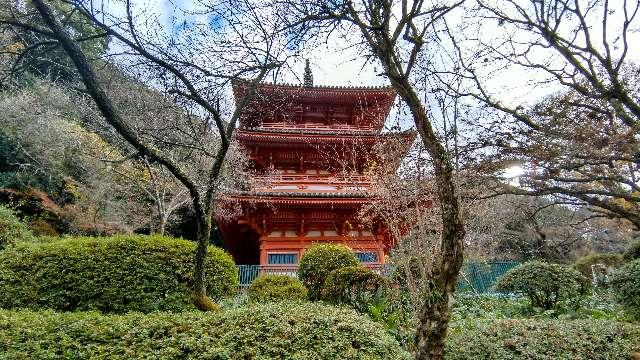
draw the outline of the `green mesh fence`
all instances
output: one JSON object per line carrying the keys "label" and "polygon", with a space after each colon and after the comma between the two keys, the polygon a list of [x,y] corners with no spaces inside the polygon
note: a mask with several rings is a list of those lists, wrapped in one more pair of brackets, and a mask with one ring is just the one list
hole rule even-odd
{"label": "green mesh fence", "polygon": [[459,277],[456,291],[461,292],[486,293],[492,291],[492,287],[496,280],[505,273],[519,264],[519,262],[513,261],[496,261],[492,262],[472,262],[464,264]]}
{"label": "green mesh fence", "polygon": [[[490,262],[470,262],[464,264],[460,274],[456,290],[460,292],[485,293],[492,291],[492,286],[500,276],[519,264],[517,261],[494,261]],[[238,265],[239,275],[239,285],[241,289],[247,288],[256,277],[262,273],[283,274],[296,276],[297,268],[294,266],[271,266],[249,265]],[[390,274],[392,269],[388,266],[384,266],[373,269],[384,275]]]}

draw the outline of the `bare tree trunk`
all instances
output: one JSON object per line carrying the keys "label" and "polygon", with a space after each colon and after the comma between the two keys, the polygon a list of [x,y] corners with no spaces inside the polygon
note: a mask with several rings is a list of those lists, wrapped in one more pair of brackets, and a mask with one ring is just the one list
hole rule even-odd
{"label": "bare tree trunk", "polygon": [[197,246],[195,257],[194,278],[193,290],[194,292],[194,304],[201,310],[210,310],[208,306],[211,302],[207,296],[206,292],[205,271],[205,261],[207,254],[209,240],[211,233],[211,218],[203,217],[198,217]]}
{"label": "bare tree trunk", "polygon": [[160,218],[157,231],[159,235],[164,236],[165,234],[166,225],[168,220],[166,214],[162,214],[160,217]]}
{"label": "bare tree trunk", "polygon": [[390,75],[389,77],[399,94],[408,105],[423,143],[432,158],[437,186],[438,199],[440,204],[442,221],[441,253],[435,268],[433,282],[430,293],[424,295],[422,307],[419,311],[419,322],[415,335],[416,351],[414,355],[416,360],[443,359],[445,340],[453,302],[453,295],[458,276],[463,262],[463,241],[465,234],[464,225],[460,215],[460,206],[455,183],[454,172],[449,155],[438,139],[428,119],[426,111],[416,93],[404,77]]}

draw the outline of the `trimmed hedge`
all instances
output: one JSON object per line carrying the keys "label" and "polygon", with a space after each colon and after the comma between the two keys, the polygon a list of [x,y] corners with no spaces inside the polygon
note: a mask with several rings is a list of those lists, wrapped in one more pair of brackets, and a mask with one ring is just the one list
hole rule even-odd
{"label": "trimmed hedge", "polygon": [[33,234],[28,230],[26,226],[15,214],[12,210],[0,205],[0,250],[20,242],[34,240]]}
{"label": "trimmed hedge", "polygon": [[361,312],[368,310],[368,304],[374,296],[384,296],[384,292],[389,286],[388,282],[385,278],[369,269],[362,266],[351,266],[332,271],[326,279],[323,286],[320,299],[335,304],[346,304]]}
{"label": "trimmed hedge", "polygon": [[510,270],[497,280],[494,286],[497,291],[505,293],[512,293],[522,295],[528,297],[533,307],[537,307],[549,310],[554,308],[561,303],[567,300],[574,300],[579,298],[585,291],[585,289],[588,285],[588,280],[576,270],[568,266],[538,261],[532,261],[522,264]]}
{"label": "trimmed hedge", "polygon": [[611,282],[613,288],[618,302],[624,306],[628,313],[640,321],[640,259],[627,263],[615,272]]}
{"label": "trimmed hedge", "polygon": [[94,359],[294,359],[302,360],[327,359],[399,360],[411,358],[380,325],[352,310],[325,306],[315,303],[273,303],[246,307],[215,313],[192,312],[113,315],[102,315],[96,312],[56,313],[49,311],[0,311],[0,356],[9,359],[55,358]]}
{"label": "trimmed hedge", "polygon": [[301,300],[306,300],[307,296],[307,290],[301,282],[297,279],[287,275],[260,275],[255,279],[247,290],[247,295],[250,302],[264,302],[288,300],[290,301]]}
{"label": "trimmed hedge", "polygon": [[[325,306],[315,303],[271,303],[240,308],[219,313],[203,313],[199,312],[105,315],[95,312],[56,313],[51,311],[0,310],[0,357],[10,359],[54,358],[95,359],[298,359],[377,359],[390,360],[410,358],[380,325],[348,309]],[[640,352],[640,328],[638,324],[599,320],[554,320],[529,319],[525,320],[502,320],[452,323],[446,343],[446,360],[486,359],[499,360],[588,359],[595,360],[628,359],[633,352]]]}
{"label": "trimmed hedge", "polygon": [[[71,238],[53,242],[36,244],[19,244],[0,253],[0,308],[48,308],[64,311],[95,310],[118,313],[133,311],[149,312],[157,310],[178,311],[193,308],[190,290],[195,249],[195,242],[158,236],[139,236],[118,236],[103,238]],[[229,255],[220,249],[210,247],[206,263],[207,289],[208,295],[214,299],[234,294],[237,289],[237,268]]]}
{"label": "trimmed hedge", "polygon": [[304,252],[299,264],[298,272],[299,278],[308,290],[308,296],[310,300],[318,300],[320,296],[322,288],[327,277],[331,271],[346,267],[360,265],[352,250],[347,247],[342,245],[326,243],[312,246]]}
{"label": "trimmed hedge", "polygon": [[640,325],[602,320],[554,320],[528,319],[526,320],[504,320],[469,322],[464,322],[465,326],[457,326],[455,322],[450,329],[446,344],[446,360],[481,359],[504,360],[525,359],[529,360],[564,359],[584,359],[597,360],[630,359],[633,352],[640,352]]}

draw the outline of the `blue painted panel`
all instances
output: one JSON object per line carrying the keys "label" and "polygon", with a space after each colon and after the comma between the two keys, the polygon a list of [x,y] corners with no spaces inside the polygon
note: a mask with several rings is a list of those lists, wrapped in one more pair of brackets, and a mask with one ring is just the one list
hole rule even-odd
{"label": "blue painted panel", "polygon": [[274,254],[268,254],[268,264],[270,265],[285,264],[297,264],[297,254],[295,253],[278,253]]}
{"label": "blue painted panel", "polygon": [[365,263],[369,263],[378,262],[377,252],[356,252],[355,254],[359,261]]}

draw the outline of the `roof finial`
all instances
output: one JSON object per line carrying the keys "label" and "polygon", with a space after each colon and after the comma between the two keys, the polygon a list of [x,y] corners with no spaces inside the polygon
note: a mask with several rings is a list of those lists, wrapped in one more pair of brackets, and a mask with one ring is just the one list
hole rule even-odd
{"label": "roof finial", "polygon": [[309,61],[307,58],[306,61],[304,73],[304,87],[312,87],[313,85],[313,76],[310,68]]}

